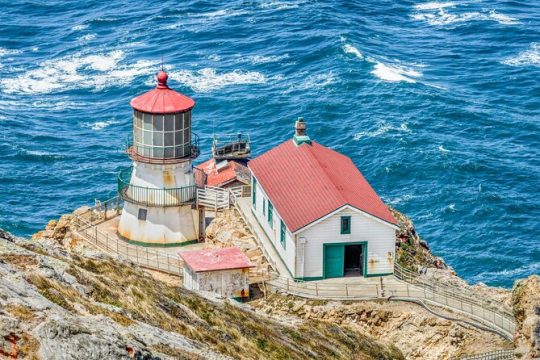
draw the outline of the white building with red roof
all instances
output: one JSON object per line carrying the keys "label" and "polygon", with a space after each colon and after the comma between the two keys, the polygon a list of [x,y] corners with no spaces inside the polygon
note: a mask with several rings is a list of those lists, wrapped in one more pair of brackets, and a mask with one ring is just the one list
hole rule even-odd
{"label": "white building with red roof", "polygon": [[183,286],[190,290],[211,292],[225,297],[234,298],[249,298],[249,287],[248,276],[249,268],[253,267],[246,255],[239,248],[233,247],[229,248],[209,249],[190,251],[183,251],[178,254],[184,260],[184,271]]}
{"label": "white building with red roof", "polygon": [[349,276],[379,276],[392,274],[395,260],[395,233],[398,224],[387,207],[359,171],[350,158],[311,140],[305,133],[306,123],[300,118],[296,123],[296,132],[294,137],[249,162],[248,166],[252,174],[252,211],[287,269],[290,277],[307,280]]}

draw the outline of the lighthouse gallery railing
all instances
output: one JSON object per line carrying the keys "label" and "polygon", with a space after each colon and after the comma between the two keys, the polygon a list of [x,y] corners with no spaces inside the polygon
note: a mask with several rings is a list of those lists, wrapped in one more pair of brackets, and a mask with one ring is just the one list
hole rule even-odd
{"label": "lighthouse gallery railing", "polygon": [[118,194],[126,201],[140,205],[166,207],[184,205],[195,201],[197,193],[197,189],[196,185],[173,188],[151,188],[140,186],[130,184],[132,168],[130,167],[121,171],[118,177]]}

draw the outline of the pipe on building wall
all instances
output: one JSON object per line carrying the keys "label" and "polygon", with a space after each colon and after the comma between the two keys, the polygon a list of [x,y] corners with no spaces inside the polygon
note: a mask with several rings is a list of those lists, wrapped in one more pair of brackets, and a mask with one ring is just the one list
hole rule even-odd
{"label": "pipe on building wall", "polygon": [[307,241],[308,240],[304,237],[300,237],[299,240],[300,245],[301,243],[301,256],[300,267],[301,273],[299,277],[304,277],[305,269],[305,248]]}

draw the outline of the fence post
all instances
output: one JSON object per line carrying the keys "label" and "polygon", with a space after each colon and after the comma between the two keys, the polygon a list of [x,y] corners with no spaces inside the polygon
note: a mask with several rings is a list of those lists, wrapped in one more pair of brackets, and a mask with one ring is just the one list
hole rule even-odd
{"label": "fence post", "polygon": [[108,203],[106,200],[104,203],[104,219],[106,222],[107,218],[108,204]]}
{"label": "fence post", "polygon": [[346,295],[348,298],[349,294],[348,289],[348,285],[346,282],[345,287]]}
{"label": "fence post", "polygon": [[315,283],[315,293],[317,297],[318,295],[318,285],[316,281]]}
{"label": "fence post", "polygon": [[287,278],[287,291],[289,291],[289,278]]}
{"label": "fence post", "polygon": [[406,284],[407,293],[407,297],[410,297],[409,286],[409,284]]}
{"label": "fence post", "polygon": [[95,229],[95,233],[96,245],[98,242],[97,227],[96,225]]}

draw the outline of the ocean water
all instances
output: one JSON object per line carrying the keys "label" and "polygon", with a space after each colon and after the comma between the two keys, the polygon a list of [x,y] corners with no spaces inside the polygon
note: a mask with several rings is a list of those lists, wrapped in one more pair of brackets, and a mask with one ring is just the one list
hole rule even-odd
{"label": "ocean water", "polygon": [[540,273],[540,7],[539,1],[333,1],[134,1],[0,1],[0,227],[25,237],[43,228],[47,221],[87,203],[115,195],[117,171],[130,163],[122,148],[131,129],[130,98],[152,87],[163,56],[172,87],[194,98],[197,103],[193,116],[194,130],[201,136],[202,160],[209,156],[212,132],[250,131],[255,155],[293,136],[293,120],[302,115],[308,123],[308,134],[315,140],[350,156],[385,201],[410,216],[433,250],[469,281],[509,287],[517,278]]}

